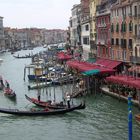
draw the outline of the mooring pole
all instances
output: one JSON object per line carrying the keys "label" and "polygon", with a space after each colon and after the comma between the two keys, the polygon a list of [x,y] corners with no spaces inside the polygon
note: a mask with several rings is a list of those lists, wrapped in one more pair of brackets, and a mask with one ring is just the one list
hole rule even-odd
{"label": "mooring pole", "polygon": [[131,102],[132,98],[130,94],[128,96],[128,140],[132,140],[132,100]]}

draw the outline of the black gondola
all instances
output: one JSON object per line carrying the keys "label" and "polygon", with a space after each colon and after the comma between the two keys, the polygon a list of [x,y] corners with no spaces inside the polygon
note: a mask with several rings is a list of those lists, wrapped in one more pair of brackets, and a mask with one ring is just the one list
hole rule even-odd
{"label": "black gondola", "polygon": [[12,89],[6,88],[4,90],[4,95],[9,98],[12,99],[16,99],[16,95],[14,91]]}
{"label": "black gondola", "polygon": [[43,116],[56,115],[63,114],[74,111],[74,110],[79,109],[80,106],[81,108],[82,104],[80,104],[74,107],[68,108],[63,109],[51,110],[47,108],[43,110],[34,110],[36,109],[29,111],[23,111],[16,109],[8,109],[0,108],[0,113],[4,113],[13,115],[22,116]]}
{"label": "black gondola", "polygon": [[[25,93],[25,95],[26,99],[32,103],[38,106],[46,108],[45,107],[52,109],[62,109],[67,108],[67,105],[63,104],[63,102],[51,104],[51,101],[46,101],[48,102],[42,101],[38,101],[37,99],[28,97]],[[84,109],[85,107],[85,103],[81,103],[81,107],[80,105],[79,108],[76,109]],[[73,105],[72,107],[74,107]]]}
{"label": "black gondola", "polygon": [[13,55],[14,57],[19,59],[28,58],[32,58],[34,56],[30,55],[21,56],[17,56]]}

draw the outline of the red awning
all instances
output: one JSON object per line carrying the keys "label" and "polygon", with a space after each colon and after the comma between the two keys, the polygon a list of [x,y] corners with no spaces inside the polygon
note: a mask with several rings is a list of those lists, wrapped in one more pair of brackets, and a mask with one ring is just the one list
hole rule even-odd
{"label": "red awning", "polygon": [[123,62],[119,61],[118,61],[106,59],[100,59],[102,58],[98,59],[97,60],[95,63],[95,64],[103,66],[109,68],[114,69],[115,68]]}
{"label": "red awning", "polygon": [[140,79],[137,78],[136,80],[134,77],[119,75],[115,76],[111,76],[106,78],[106,80],[114,83],[128,85],[126,86],[134,87],[138,89],[140,89]]}
{"label": "red awning", "polygon": [[68,60],[72,58],[72,56],[67,54],[63,52],[60,52],[57,54],[57,58],[60,60]]}
{"label": "red awning", "polygon": [[78,70],[81,72],[83,72],[96,69],[97,71],[97,68],[100,72],[100,73],[104,74],[102,73],[110,73],[115,72],[115,70],[107,68],[104,68],[104,67],[93,64],[87,62],[72,60],[74,61],[67,61],[67,64],[68,66]]}

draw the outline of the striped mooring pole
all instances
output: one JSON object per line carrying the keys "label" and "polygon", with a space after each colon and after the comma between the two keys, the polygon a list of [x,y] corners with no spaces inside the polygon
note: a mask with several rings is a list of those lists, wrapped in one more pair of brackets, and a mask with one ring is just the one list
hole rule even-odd
{"label": "striped mooring pole", "polygon": [[132,140],[132,100],[131,102],[132,98],[130,94],[128,96],[128,140]]}

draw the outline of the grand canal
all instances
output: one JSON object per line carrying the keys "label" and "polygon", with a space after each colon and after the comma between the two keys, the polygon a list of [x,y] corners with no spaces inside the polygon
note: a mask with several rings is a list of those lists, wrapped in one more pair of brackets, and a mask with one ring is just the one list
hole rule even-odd
{"label": "grand canal", "polygon": [[[108,96],[99,94],[95,95],[89,95],[86,97],[84,97],[86,101],[86,109],[73,112],[64,115],[44,117],[21,117],[10,115],[0,113],[0,139],[3,140],[47,140],[45,139],[54,140],[128,140],[128,123],[127,118],[128,114],[127,109],[127,104],[123,102],[119,102],[118,100]],[[17,97],[17,101],[12,101],[6,98],[0,90],[0,107],[11,108],[28,109],[34,105],[28,102],[25,98],[25,94],[28,94],[29,96],[36,97],[36,90],[28,91],[27,85],[29,84],[26,76],[25,82],[23,79],[24,68],[25,64],[29,64],[31,62],[30,58],[28,59],[17,59],[13,57],[10,53],[0,54],[0,58],[4,60],[2,64],[0,64],[0,75],[2,75],[5,80],[8,80],[12,89],[16,91]],[[133,107],[133,140],[140,140],[140,128],[137,124],[134,119],[134,115],[140,111],[137,108]],[[55,90],[57,100],[61,100],[62,95],[61,94],[61,87],[57,87]],[[46,92],[42,91],[42,98],[47,98]],[[30,53],[27,51],[22,51],[18,53]],[[83,99],[82,98],[75,101],[78,102]],[[36,52],[41,48],[36,48]]]}

